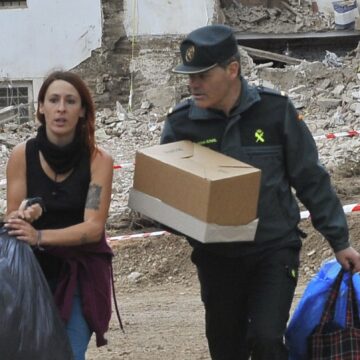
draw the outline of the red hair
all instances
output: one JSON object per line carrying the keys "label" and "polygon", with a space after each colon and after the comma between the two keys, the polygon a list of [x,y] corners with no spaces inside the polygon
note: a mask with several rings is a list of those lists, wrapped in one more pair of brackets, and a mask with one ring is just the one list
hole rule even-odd
{"label": "red hair", "polygon": [[67,82],[74,86],[80,95],[81,100],[81,104],[84,109],[84,117],[79,119],[77,126],[77,133],[82,137],[84,144],[88,149],[90,154],[93,154],[96,149],[95,136],[95,106],[90,91],[88,87],[78,74],[68,71],[56,71],[51,73],[44,81],[38,93],[38,104],[36,114],[36,116],[40,123],[45,126],[45,116],[39,112],[40,104],[44,103],[46,93],[51,83],[57,80],[62,80]]}

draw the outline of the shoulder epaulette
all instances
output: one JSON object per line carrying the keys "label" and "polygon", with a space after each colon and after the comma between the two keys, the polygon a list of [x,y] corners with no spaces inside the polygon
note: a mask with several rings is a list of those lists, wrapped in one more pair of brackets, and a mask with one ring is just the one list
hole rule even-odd
{"label": "shoulder epaulette", "polygon": [[180,102],[173,107],[172,107],[168,110],[167,115],[173,115],[173,114],[182,110],[184,110],[190,106],[190,104],[191,100],[189,98]]}
{"label": "shoulder epaulette", "polygon": [[258,86],[257,88],[260,93],[264,93],[266,94],[278,96],[282,96],[286,97],[288,95],[283,91],[278,91],[278,90],[265,87],[261,86]]}

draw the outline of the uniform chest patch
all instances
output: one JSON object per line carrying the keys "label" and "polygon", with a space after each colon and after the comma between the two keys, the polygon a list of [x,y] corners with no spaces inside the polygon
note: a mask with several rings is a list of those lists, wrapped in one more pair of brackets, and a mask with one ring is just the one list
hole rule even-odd
{"label": "uniform chest patch", "polygon": [[210,139],[207,139],[197,142],[199,145],[204,145],[217,143],[218,142],[216,138],[208,138]]}

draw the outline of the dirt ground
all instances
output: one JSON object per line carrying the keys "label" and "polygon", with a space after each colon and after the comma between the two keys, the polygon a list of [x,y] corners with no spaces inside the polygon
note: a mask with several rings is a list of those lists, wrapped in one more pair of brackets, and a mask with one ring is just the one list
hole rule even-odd
{"label": "dirt ground", "polygon": [[[125,329],[125,334],[121,331],[114,311],[107,338],[109,342],[107,346],[96,349],[93,338],[86,359],[93,360],[166,360],[204,360],[209,358],[204,330],[204,313],[199,294],[199,288],[195,269],[189,259],[190,247],[183,238],[173,235],[146,238],[118,241],[112,245],[115,254],[114,267],[116,295]],[[293,308],[301,296],[307,283],[317,271],[324,260],[332,257],[332,251],[322,236],[313,229],[309,220],[303,220],[300,227],[309,235],[304,241],[301,256],[300,278],[296,292]],[[359,189],[360,177],[349,173],[346,169],[333,174],[333,182],[344,204],[356,203]],[[347,214],[353,247],[360,249],[360,227],[357,211]],[[137,229],[138,232],[152,232],[152,228]],[[124,233],[134,233],[134,230],[124,229]]]}

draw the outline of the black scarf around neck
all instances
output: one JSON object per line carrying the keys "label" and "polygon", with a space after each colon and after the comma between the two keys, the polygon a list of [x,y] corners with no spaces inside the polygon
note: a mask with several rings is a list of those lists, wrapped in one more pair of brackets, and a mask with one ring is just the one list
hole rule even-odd
{"label": "black scarf around neck", "polygon": [[75,167],[80,161],[83,156],[88,153],[86,150],[85,146],[82,145],[82,138],[80,134],[76,133],[73,141],[65,146],[58,146],[50,142],[47,137],[46,133],[46,129],[44,125],[41,125],[38,129],[36,139],[40,151],[48,164],[53,171],[57,174],[63,174],[67,173]]}

